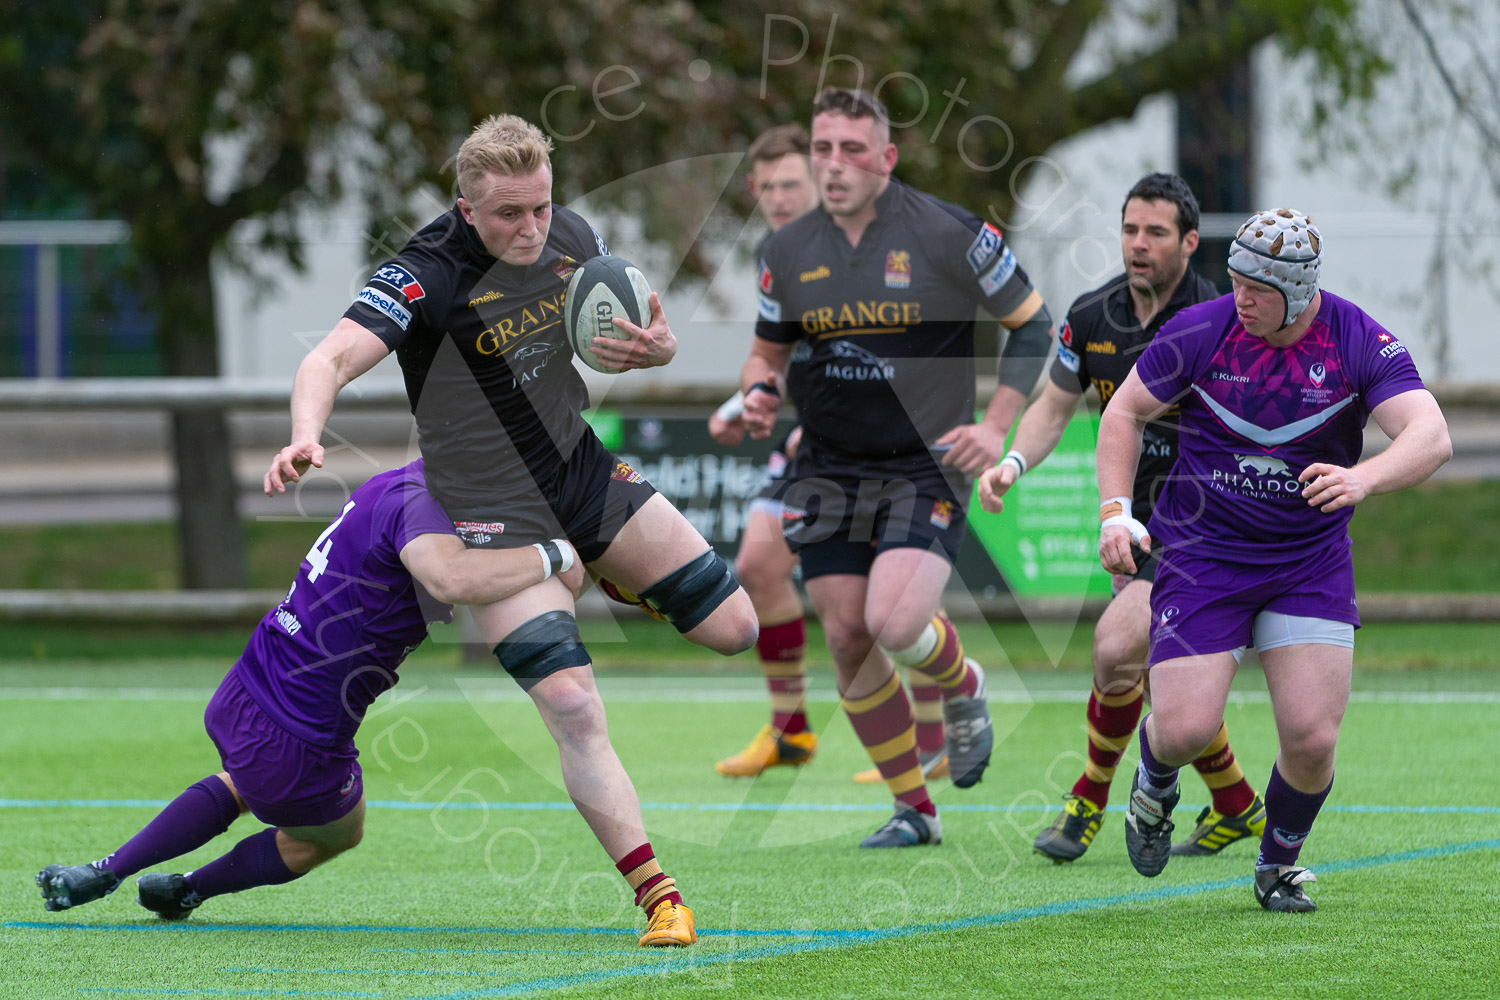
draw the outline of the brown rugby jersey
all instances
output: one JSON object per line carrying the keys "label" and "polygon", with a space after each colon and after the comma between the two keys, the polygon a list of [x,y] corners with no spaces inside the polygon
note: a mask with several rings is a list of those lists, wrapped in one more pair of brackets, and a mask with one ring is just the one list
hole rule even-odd
{"label": "brown rugby jersey", "polygon": [[554,206],[546,246],[536,263],[509,265],[490,254],[456,206],[417,232],[394,258],[377,268],[344,315],[377,335],[397,354],[417,427],[429,489],[446,504],[463,510],[536,495],[535,482],[555,474],[587,429],[580,412],[588,406],[587,389],[572,362],[574,352],[564,331],[563,302],[567,281],[580,262],[607,252],[603,238],[575,212]]}
{"label": "brown rugby jersey", "polygon": [[[1058,352],[1049,372],[1052,382],[1071,393],[1083,393],[1092,383],[1104,406],[1132,369],[1139,354],[1167,321],[1184,308],[1220,296],[1214,285],[1189,269],[1174,289],[1172,295],[1144,329],[1139,325],[1124,273],[1075,300],[1058,335]],[[1176,406],[1158,420],[1149,422],[1144,431],[1141,456],[1133,488],[1133,514],[1144,524],[1148,519],[1161,484],[1176,461],[1178,437]]]}
{"label": "brown rugby jersey", "polygon": [[[764,245],[759,273],[760,310],[755,336],[780,344],[799,342],[811,348],[805,390],[800,402],[805,441],[812,442],[824,468],[857,469],[875,461],[924,453],[938,438],[959,424],[972,423],[975,400],[974,326],[977,307],[1003,318],[1029,298],[1032,287],[999,229],[971,213],[893,180],[876,201],[876,215],[854,248],[822,206],[780,228]],[[1050,344],[1045,335],[1009,337],[1001,370],[1001,382],[1029,393],[1041,371]]]}

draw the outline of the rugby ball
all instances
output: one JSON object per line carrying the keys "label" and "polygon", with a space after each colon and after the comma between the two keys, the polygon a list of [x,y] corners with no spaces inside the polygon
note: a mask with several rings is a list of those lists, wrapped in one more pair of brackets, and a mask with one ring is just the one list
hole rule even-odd
{"label": "rugby ball", "polygon": [[629,335],[611,322],[617,316],[639,326],[647,326],[650,316],[649,298],[651,290],[642,272],[628,260],[612,255],[602,255],[587,260],[573,273],[565,294],[564,320],[567,336],[578,357],[593,370],[612,375],[624,370],[609,366],[589,349],[596,336],[630,340]]}

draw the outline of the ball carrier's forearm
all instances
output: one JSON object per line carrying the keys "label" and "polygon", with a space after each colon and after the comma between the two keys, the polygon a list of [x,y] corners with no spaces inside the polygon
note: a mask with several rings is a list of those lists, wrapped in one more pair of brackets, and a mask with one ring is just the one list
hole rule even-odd
{"label": "ball carrier's forearm", "polygon": [[293,442],[319,442],[333,408],[338,393],[348,381],[340,378],[331,362],[314,352],[306,357],[300,365],[295,376],[290,403],[292,423],[291,438]]}

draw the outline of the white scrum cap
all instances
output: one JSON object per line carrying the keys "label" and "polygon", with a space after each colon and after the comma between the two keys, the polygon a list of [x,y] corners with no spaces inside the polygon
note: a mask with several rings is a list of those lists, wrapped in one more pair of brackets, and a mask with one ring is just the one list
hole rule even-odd
{"label": "white scrum cap", "polygon": [[1281,293],[1287,307],[1282,328],[1290,325],[1310,303],[1317,291],[1321,257],[1322,237],[1309,217],[1295,209],[1280,208],[1254,214],[1239,230],[1230,250],[1227,268],[1245,278],[1272,286]]}

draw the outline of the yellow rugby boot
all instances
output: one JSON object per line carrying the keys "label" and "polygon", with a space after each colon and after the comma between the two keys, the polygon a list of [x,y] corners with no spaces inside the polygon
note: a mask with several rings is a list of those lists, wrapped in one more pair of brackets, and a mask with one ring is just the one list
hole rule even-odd
{"label": "yellow rugby boot", "polygon": [[1257,793],[1249,808],[1234,817],[1226,817],[1206,806],[1197,817],[1197,825],[1190,837],[1172,846],[1170,854],[1180,856],[1196,856],[1216,854],[1234,842],[1252,837],[1258,841],[1263,832],[1266,820],[1265,806]]}
{"label": "yellow rugby boot", "polygon": [[657,906],[650,917],[647,930],[638,940],[641,947],[683,947],[694,944],[697,939],[692,911],[686,906],[666,901]]}
{"label": "yellow rugby boot", "polygon": [[715,764],[715,770],[722,775],[737,777],[753,777],[774,766],[795,766],[807,764],[814,757],[818,740],[816,733],[810,730],[790,735],[775,731],[769,724],[762,727],[744,750]]}

